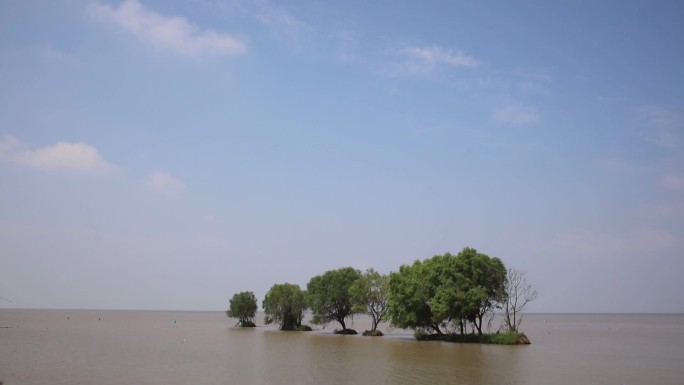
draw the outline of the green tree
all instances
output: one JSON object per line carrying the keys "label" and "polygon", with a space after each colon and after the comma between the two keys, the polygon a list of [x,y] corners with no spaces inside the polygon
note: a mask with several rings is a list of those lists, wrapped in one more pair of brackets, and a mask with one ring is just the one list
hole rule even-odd
{"label": "green tree", "polygon": [[468,322],[481,334],[484,316],[496,308],[503,297],[503,284],[505,280],[505,268],[499,258],[492,258],[471,248],[465,248],[457,255],[445,254],[401,266],[399,272],[395,272],[390,275],[389,315],[392,324],[399,327],[440,334],[457,330],[464,334]]}
{"label": "green tree", "polygon": [[360,278],[361,272],[351,267],[340,268],[340,269],[327,271],[323,275],[319,275],[312,278],[307,285],[307,289],[309,296],[313,317],[312,322],[316,324],[326,324],[332,321],[336,321],[341,324],[343,332],[347,330],[345,322],[346,318],[354,314],[350,296],[349,289],[356,280]]}
{"label": "green tree", "polygon": [[253,292],[249,291],[237,293],[231,298],[229,308],[226,312],[226,315],[230,318],[238,318],[238,324],[243,327],[254,326],[254,320],[257,309],[257,301]]}
{"label": "green tree", "polygon": [[308,307],[306,293],[296,284],[285,283],[283,284],[277,284],[273,285],[266,295],[262,303],[265,315],[264,323],[268,324],[278,322],[280,330],[294,330],[300,327],[303,317],[303,313]]}
{"label": "green tree", "polygon": [[372,326],[371,330],[376,330],[379,323],[386,319],[388,310],[389,282],[389,276],[380,274],[372,269],[367,269],[364,274],[351,285],[349,289],[349,293],[352,301],[352,311],[356,313],[361,313],[369,315],[372,319]]}
{"label": "green tree", "polygon": [[458,287],[458,295],[452,298],[461,305],[460,312],[462,317],[471,323],[481,336],[484,317],[498,307],[505,297],[506,268],[499,258],[480,253],[475,249],[466,247],[456,256],[457,262],[456,266],[458,274],[462,278],[461,283]]}
{"label": "green tree", "polygon": [[402,265],[398,272],[390,273],[390,294],[388,299],[389,315],[392,325],[403,328],[410,328],[416,330],[443,334],[443,330],[454,316],[458,309],[457,303],[448,302],[456,293],[456,281],[455,257],[447,253],[442,256],[438,255],[423,261],[417,260],[411,265]]}

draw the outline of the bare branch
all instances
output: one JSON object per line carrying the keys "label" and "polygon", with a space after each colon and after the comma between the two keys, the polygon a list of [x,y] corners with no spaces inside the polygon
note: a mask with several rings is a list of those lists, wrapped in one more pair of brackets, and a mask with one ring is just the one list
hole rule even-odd
{"label": "bare branch", "polygon": [[506,296],[502,305],[504,312],[504,323],[509,331],[517,331],[522,320],[522,312],[529,303],[537,298],[538,292],[527,281],[526,272],[510,268],[507,270],[507,277],[505,285],[505,292]]}

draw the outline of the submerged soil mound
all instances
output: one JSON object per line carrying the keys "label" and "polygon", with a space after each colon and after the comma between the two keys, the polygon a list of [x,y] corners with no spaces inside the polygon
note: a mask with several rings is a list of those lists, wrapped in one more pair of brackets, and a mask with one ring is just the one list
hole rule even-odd
{"label": "submerged soil mound", "polygon": [[500,344],[503,345],[526,345],[530,344],[530,340],[525,334],[516,332],[499,333],[478,335],[479,334],[428,334],[417,332],[414,337],[419,341],[440,341],[462,343]]}
{"label": "submerged soil mound", "polygon": [[532,343],[530,341],[525,334],[523,334],[514,341],[514,344],[519,345],[528,345]]}
{"label": "submerged soil mound", "polygon": [[335,329],[334,334],[345,335],[354,335],[358,334],[356,330],[350,329],[344,329],[342,330],[336,330]]}
{"label": "submerged soil mound", "polygon": [[381,331],[377,330],[365,330],[362,335],[365,336],[382,336],[384,335]]}

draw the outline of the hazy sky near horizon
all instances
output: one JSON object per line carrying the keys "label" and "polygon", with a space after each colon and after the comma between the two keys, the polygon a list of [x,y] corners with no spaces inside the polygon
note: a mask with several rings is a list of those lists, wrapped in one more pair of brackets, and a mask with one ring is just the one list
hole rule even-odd
{"label": "hazy sky near horizon", "polygon": [[292,282],[305,286],[311,276],[346,265],[388,273],[402,264],[470,246],[524,271],[540,293],[530,310],[541,312],[684,312],[684,24],[684,4],[680,1],[544,1],[498,2],[294,1],[67,0],[63,1],[0,1],[0,307],[223,310],[234,293],[250,289],[261,300],[272,283]]}

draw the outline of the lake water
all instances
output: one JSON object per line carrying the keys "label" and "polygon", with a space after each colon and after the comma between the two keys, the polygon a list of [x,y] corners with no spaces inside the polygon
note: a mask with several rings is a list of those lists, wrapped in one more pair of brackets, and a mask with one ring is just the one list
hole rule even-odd
{"label": "lake water", "polygon": [[[673,384],[684,385],[684,315],[608,315],[540,314],[526,315],[522,327],[533,343],[528,346],[504,346],[413,341],[410,331],[382,327],[386,337],[332,336],[333,325],[309,333],[280,332],[270,325],[247,329],[233,328],[234,322],[220,312],[190,312],[0,309],[0,378],[6,385],[23,384],[405,384]],[[368,319],[356,318],[354,328],[360,331],[368,327]]]}

